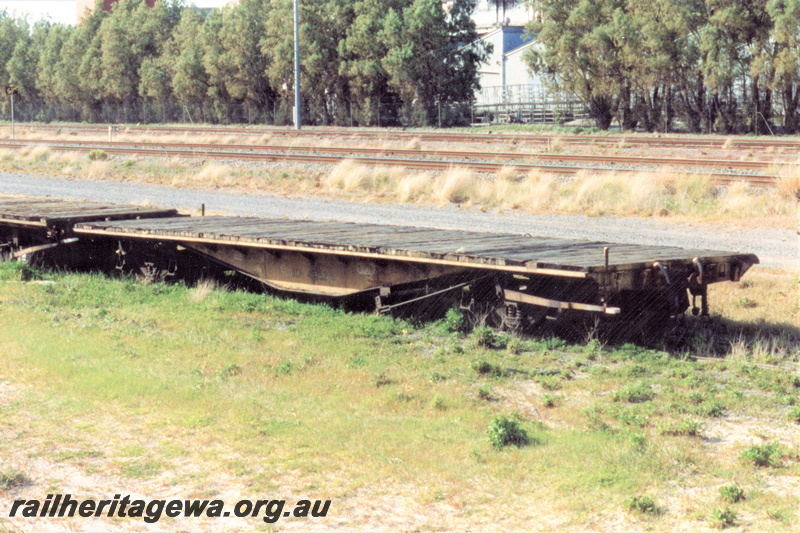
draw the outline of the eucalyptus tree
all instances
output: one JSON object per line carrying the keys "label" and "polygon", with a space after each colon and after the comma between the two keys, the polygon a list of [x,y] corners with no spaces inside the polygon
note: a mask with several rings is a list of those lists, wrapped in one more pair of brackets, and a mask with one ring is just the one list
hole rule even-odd
{"label": "eucalyptus tree", "polygon": [[266,23],[271,5],[270,0],[243,0],[223,13],[223,21],[218,34],[223,51],[219,56],[220,60],[226,63],[227,78],[226,83],[227,92],[234,100],[261,111],[271,107],[276,94],[269,83],[267,72],[271,59],[270,55],[263,53],[261,42],[266,32]]}
{"label": "eucalyptus tree", "polygon": [[[210,13],[203,24],[195,46],[202,46],[202,56],[203,66],[207,76],[206,102],[214,120],[222,122],[230,122],[235,102],[229,91],[228,80],[232,79],[234,66],[227,61],[227,52],[224,46],[222,37],[226,20],[232,16],[232,5]],[[192,47],[192,42],[187,44]]]}
{"label": "eucalyptus tree", "polygon": [[[201,119],[204,105],[208,96],[209,84],[209,77],[204,64],[205,47],[203,45],[203,18],[193,9],[187,8],[182,11],[180,20],[173,30],[169,39],[164,45],[161,55],[145,68],[157,69],[167,75],[171,98],[181,109],[198,111]],[[156,85],[154,89],[157,92],[163,90],[161,74],[155,80]],[[145,90],[150,91],[149,84],[145,84]]]}
{"label": "eucalyptus tree", "polygon": [[[339,43],[347,39],[347,31],[354,18],[353,4],[347,0],[305,0],[300,3],[300,53],[301,89],[303,104],[310,112],[310,118],[325,123],[344,121],[347,111],[350,91],[346,69],[342,68],[343,59]],[[267,32],[262,42],[262,50],[271,57],[268,75],[272,85],[288,102],[293,89],[294,64],[292,0],[277,0],[269,14]]]}
{"label": "eucalyptus tree", "polygon": [[12,83],[18,83],[23,80],[11,78],[15,78],[8,69],[15,55],[19,57],[27,54],[31,39],[27,22],[23,19],[16,18],[11,16],[3,9],[0,13],[0,85],[4,87]]}
{"label": "eucalyptus tree", "polygon": [[800,128],[800,117],[798,117],[798,108],[800,104],[800,0],[770,0],[766,8],[773,22],[773,26],[770,38],[775,50],[770,56],[760,57],[758,63],[770,63],[769,68],[772,73],[770,88],[779,94],[783,110],[783,126],[786,132],[795,134]]}
{"label": "eucalyptus tree", "polygon": [[589,113],[599,128],[608,129],[621,101],[629,98],[633,74],[630,69],[630,46],[624,42],[630,35],[625,0],[541,0],[536,4],[543,14],[542,19],[533,21],[527,28],[543,45],[541,49],[530,49],[526,56],[530,69],[543,75],[546,82],[552,89],[571,92],[586,104]]}
{"label": "eucalyptus tree", "polygon": [[[713,130],[731,132],[742,130],[748,121],[754,126],[756,118],[765,118],[770,114],[766,107],[771,107],[771,95],[767,89],[766,95],[759,76],[750,77],[753,58],[762,52],[763,46],[769,46],[770,21],[766,15],[764,0],[706,0],[706,6],[708,15],[706,23],[701,31],[700,47],[701,55],[700,69],[704,76],[705,83],[711,94],[711,109],[709,113],[714,119]],[[747,105],[748,94],[748,77],[750,82],[750,95],[754,108]]]}
{"label": "eucalyptus tree", "polygon": [[17,88],[21,96],[28,102],[38,100],[38,91],[36,83],[38,72],[39,56],[51,24],[45,21],[41,21],[34,24],[29,33],[22,34],[15,43],[12,54],[7,63],[5,69],[8,75],[8,84]]}
{"label": "eucalyptus tree", "polygon": [[353,99],[361,104],[356,111],[362,124],[373,125],[379,122],[380,109],[383,104],[396,104],[399,100],[399,95],[389,87],[389,75],[382,63],[389,50],[388,43],[380,37],[388,11],[396,13],[398,9],[402,9],[402,0],[360,0],[354,4],[355,17],[346,32],[346,38],[339,43],[338,51],[342,60],[339,73],[347,78]]}
{"label": "eucalyptus tree", "polygon": [[[81,23],[66,32],[63,43],[58,49],[59,58],[54,72],[55,90],[60,101],[77,109],[82,120],[98,120],[102,101],[99,85],[100,76],[98,31],[102,22],[109,14],[105,10],[96,8],[82,19]],[[97,0],[98,7],[102,4],[102,0]]]}
{"label": "eucalyptus tree", "polygon": [[[135,107],[139,99],[142,80],[142,63],[148,65],[146,72],[151,88],[156,87],[155,83],[158,70],[153,68],[153,63],[161,54],[163,46],[179,18],[180,8],[178,4],[161,0],[149,8],[144,0],[120,0],[114,7],[110,15],[103,19],[89,51],[95,51],[99,57],[93,61],[92,67],[99,69],[93,73],[101,97],[106,101],[120,103],[131,108]],[[161,95],[156,90],[152,93]]]}
{"label": "eucalyptus tree", "polygon": [[441,105],[453,102],[469,101],[478,87],[477,66],[486,56],[486,48],[478,42],[476,28],[470,16],[475,8],[475,0],[453,0],[446,12],[439,0],[414,0],[401,12],[390,9],[385,19],[381,37],[388,45],[388,50],[382,64],[389,76],[390,86],[400,94],[406,103],[414,102],[419,114],[416,121],[434,125]]}
{"label": "eucalyptus tree", "polygon": [[[699,31],[705,23],[705,6],[703,0],[689,0],[681,2],[670,0],[630,0],[626,8],[634,32],[628,34],[624,48],[630,70],[633,75],[629,77],[636,93],[635,118],[647,131],[669,129],[674,117],[681,118],[690,131],[700,131],[705,110],[705,90],[702,73],[698,69],[700,56],[698,40]],[[623,120],[624,127],[632,127]]]}
{"label": "eucalyptus tree", "polygon": [[37,75],[35,84],[37,92],[45,102],[55,103],[62,101],[59,86],[63,81],[60,77],[59,68],[61,49],[72,33],[77,30],[72,26],[56,24],[48,27],[41,42],[36,69]]}

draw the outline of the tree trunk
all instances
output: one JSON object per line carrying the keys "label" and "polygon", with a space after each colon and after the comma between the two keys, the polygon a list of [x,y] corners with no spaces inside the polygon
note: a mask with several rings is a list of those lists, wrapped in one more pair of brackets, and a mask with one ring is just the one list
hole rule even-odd
{"label": "tree trunk", "polygon": [[782,92],[782,100],[784,112],[784,122],[783,120],[784,133],[792,134],[798,132],[798,118],[797,114],[798,102],[798,92],[793,86],[789,86]]}
{"label": "tree trunk", "polygon": [[613,119],[613,104],[610,97],[606,96],[594,96],[589,99],[588,106],[588,111],[591,118],[593,118],[597,127],[602,130],[608,130]]}

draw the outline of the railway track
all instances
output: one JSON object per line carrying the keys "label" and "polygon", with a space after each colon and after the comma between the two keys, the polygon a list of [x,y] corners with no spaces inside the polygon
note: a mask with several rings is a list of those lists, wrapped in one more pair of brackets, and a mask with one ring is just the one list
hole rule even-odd
{"label": "railway track", "polygon": [[[669,148],[764,150],[784,150],[800,155],[800,138],[746,138],[739,136],[719,137],[715,138],[679,136],[673,134],[587,135],[545,135],[520,132],[455,132],[443,130],[435,131],[347,128],[310,128],[298,131],[280,127],[221,127],[172,125],[168,126],[111,126],[116,129],[132,133],[175,134],[263,135],[288,138],[345,139],[361,139],[410,141],[414,140],[436,143],[446,142],[461,143],[524,143],[547,146],[555,143],[578,146],[612,146]],[[72,125],[24,124],[17,126],[21,131],[67,131],[102,134],[108,132],[108,125]]]}
{"label": "railway track", "polygon": [[[304,147],[281,145],[258,146],[246,144],[221,146],[208,144],[186,143],[171,143],[165,144],[129,142],[68,141],[41,139],[37,140],[1,140],[0,147],[19,149],[33,145],[44,145],[55,151],[70,151],[84,153],[99,149],[114,155],[127,155],[227,159],[267,162],[287,161],[309,163],[337,164],[348,158],[368,166],[398,166],[418,170],[442,171],[454,166],[467,168],[476,172],[493,174],[510,169],[516,172],[525,173],[535,170],[566,176],[573,176],[583,171],[594,172],[640,172],[645,167],[671,168],[686,173],[698,173],[697,167],[745,171],[766,170],[777,164],[771,162],[710,159],[694,159],[566,154],[503,152],[487,152],[348,147]],[[706,172],[716,183],[727,184],[744,181],[754,186],[769,187],[775,184],[776,176],[767,174],[738,174],[727,172]],[[783,166],[796,168],[797,164]]]}

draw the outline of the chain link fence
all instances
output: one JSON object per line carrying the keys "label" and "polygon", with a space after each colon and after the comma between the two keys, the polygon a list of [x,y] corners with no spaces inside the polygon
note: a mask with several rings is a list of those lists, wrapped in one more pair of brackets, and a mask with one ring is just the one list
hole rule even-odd
{"label": "chain link fence", "polygon": [[[63,104],[28,100],[23,97],[14,97],[14,120],[22,122],[78,122],[116,124],[148,124],[171,123],[198,124],[257,124],[283,126],[293,124],[293,103],[282,99],[270,100],[259,106],[249,102],[209,103],[201,105],[181,105],[171,102],[138,101],[126,103]],[[474,123],[514,122],[550,122],[574,116],[578,113],[573,105],[568,106],[557,100],[539,102],[484,105],[468,102],[435,103],[425,106],[417,103],[364,101],[345,100],[335,105],[318,106],[313,103],[304,104],[302,115],[303,124],[314,125],[397,127],[431,126],[440,127],[467,126]],[[0,120],[11,120],[11,105],[8,99],[0,104]]]}

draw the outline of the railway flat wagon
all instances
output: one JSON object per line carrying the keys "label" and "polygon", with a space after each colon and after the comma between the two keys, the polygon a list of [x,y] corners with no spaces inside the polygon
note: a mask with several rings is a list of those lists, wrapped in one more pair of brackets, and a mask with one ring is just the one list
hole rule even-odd
{"label": "railway flat wagon", "polygon": [[[96,254],[110,252],[128,269],[163,278],[197,258],[246,275],[278,291],[372,307],[382,313],[438,311],[456,303],[479,321],[513,330],[569,315],[592,315],[647,326],[684,313],[708,314],[707,285],[724,281],[737,281],[759,258],[750,254],[549,238],[524,235],[433,229],[427,228],[245,217],[190,217],[134,210],[126,217],[76,219],[64,233]],[[50,234],[43,234],[40,246],[53,244]],[[61,238],[59,246],[72,246]]]}

